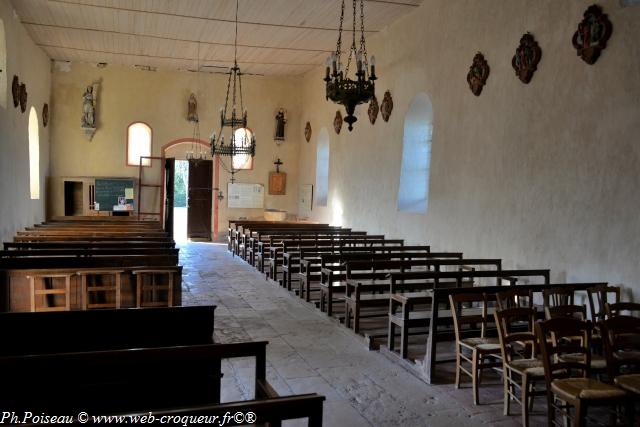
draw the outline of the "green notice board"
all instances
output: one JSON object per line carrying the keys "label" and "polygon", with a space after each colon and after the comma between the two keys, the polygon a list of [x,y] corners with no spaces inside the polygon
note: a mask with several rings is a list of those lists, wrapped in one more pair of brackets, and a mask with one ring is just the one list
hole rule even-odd
{"label": "green notice board", "polygon": [[133,210],[134,200],[134,193],[135,183],[133,179],[95,179],[95,200],[99,205],[99,211],[113,211],[114,205],[119,205],[119,197],[124,197],[127,204],[131,204]]}

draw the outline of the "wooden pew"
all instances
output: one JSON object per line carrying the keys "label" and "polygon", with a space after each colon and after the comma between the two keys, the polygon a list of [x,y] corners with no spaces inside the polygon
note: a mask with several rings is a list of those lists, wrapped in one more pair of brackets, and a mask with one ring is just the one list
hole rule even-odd
{"label": "wooden pew", "polygon": [[[407,261],[416,260],[421,260],[425,261],[429,259],[458,259],[462,258],[462,253],[437,252],[421,253],[391,252],[393,253],[372,254],[376,256],[363,258],[363,253],[353,254],[347,253],[327,255],[321,255],[320,278],[319,286],[320,296],[319,305],[321,311],[326,311],[328,316],[333,316],[334,295],[343,295],[346,289],[347,271],[346,262],[368,260],[386,261],[399,260]],[[313,289],[309,288],[307,292],[310,293]]]}
{"label": "wooden pew", "polygon": [[385,239],[383,235],[365,235],[351,236],[348,235],[344,236],[337,236],[332,239],[322,239],[303,241],[290,240],[273,242],[269,248],[269,255],[266,261],[269,267],[267,277],[278,282],[284,286],[287,279],[285,276],[281,282],[277,277],[281,266],[284,276],[284,266],[285,264],[284,253],[293,251],[298,252],[302,250],[316,250],[325,251],[356,247],[364,247],[376,245],[387,246],[404,246],[404,241],[400,239]]}
{"label": "wooden pew", "polygon": [[[400,239],[392,239],[378,238],[374,236],[370,238],[366,238],[366,236],[359,236],[355,238],[348,238],[342,239],[337,242],[328,243],[324,245],[313,245],[306,248],[317,249],[329,249],[330,247],[339,248],[365,247],[382,246],[395,246],[402,247],[404,244],[404,240]],[[278,276],[283,262],[281,255],[282,251],[278,246],[270,247],[269,269],[269,273],[268,277],[274,281],[279,282]]]}
{"label": "wooden pew", "polygon": [[[0,258],[0,311],[28,311],[32,309],[34,296],[32,287],[32,277],[47,277],[60,274],[69,276],[69,305],[72,310],[81,308],[82,288],[80,278],[75,274],[81,270],[86,271],[90,270],[98,273],[102,270],[124,269],[121,277],[122,295],[121,305],[127,307],[135,306],[136,284],[136,279],[133,273],[137,270],[153,267],[159,269],[173,268],[173,300],[171,305],[181,305],[181,291],[182,267],[177,265],[178,259],[177,255],[120,255],[118,256],[84,257],[70,256],[35,257]],[[46,298],[47,305],[57,304],[61,296]],[[44,288],[39,279],[34,285],[38,290]]]}
{"label": "wooden pew", "polygon": [[[214,306],[192,307],[85,311],[61,313],[0,313],[0,325],[6,345],[0,352],[0,374],[3,379],[0,389],[0,399],[5,407],[13,410],[48,411],[90,410],[95,413],[104,413],[171,408],[182,405],[219,404],[220,388],[220,362],[221,358],[251,356],[256,357],[256,396],[261,397],[277,396],[266,381],[266,342],[260,342],[225,345],[213,344]],[[60,383],[72,384],[71,388],[60,389]]]}
{"label": "wooden pew", "polygon": [[230,229],[229,240],[230,250],[234,256],[238,253],[238,249],[240,242],[240,236],[247,233],[251,233],[251,230],[257,231],[263,229],[290,230],[323,229],[331,227],[327,224],[301,223],[254,223],[248,222],[250,223],[236,223],[234,229]]}
{"label": "wooden pew", "polygon": [[346,229],[341,227],[321,226],[319,227],[311,226],[305,227],[290,227],[285,229],[269,227],[270,228],[249,228],[240,233],[236,234],[235,250],[235,254],[241,256],[246,261],[248,249],[251,237],[259,239],[257,240],[266,239],[272,236],[291,234],[295,235],[300,234],[315,235],[321,233],[325,234],[338,233],[347,233],[351,231],[350,227]]}
{"label": "wooden pew", "polygon": [[432,287],[436,281],[430,283],[403,283],[402,289],[396,282],[392,288],[391,279],[392,273],[403,273],[407,270],[414,271],[421,268],[425,271],[431,271],[440,272],[443,267],[456,268],[460,270],[466,269],[474,272],[478,268],[500,271],[502,263],[500,259],[455,259],[451,260],[433,259],[413,259],[409,261],[370,260],[366,261],[346,261],[345,312],[345,326],[350,327],[352,317],[354,333],[360,333],[360,327],[361,309],[375,309],[367,313],[366,318],[388,317],[391,296],[395,293],[408,291],[425,290]]}
{"label": "wooden pew", "polygon": [[[422,253],[427,254],[430,252],[430,247],[425,245],[397,246],[329,246],[316,245],[311,247],[301,247],[293,248],[289,250],[283,249],[283,261],[282,265],[283,275],[283,282],[286,282],[286,286],[288,290],[292,289],[292,281],[295,280],[298,284],[297,292],[300,297],[310,301],[307,290],[313,279],[314,281],[318,282],[320,278],[321,255],[344,254],[348,253],[353,255],[354,259],[358,259],[358,254],[362,254],[362,259],[374,259],[377,255],[372,258],[368,258],[367,254],[389,253],[409,253],[405,258],[410,258],[418,255]],[[396,259],[396,257],[390,257],[381,255],[381,259]],[[397,259],[402,259],[402,256],[398,256]]]}
{"label": "wooden pew", "polygon": [[277,245],[278,247],[286,245],[308,245],[315,244],[319,241],[330,241],[338,239],[357,238],[366,236],[366,232],[358,231],[351,231],[351,229],[341,229],[337,230],[313,230],[299,231],[295,233],[288,233],[281,234],[277,233],[271,234],[259,234],[249,238],[248,249],[248,262],[255,267],[258,263],[258,269],[264,273],[264,261],[269,258],[267,255],[271,247]]}
{"label": "wooden pew", "polygon": [[120,241],[59,241],[53,242],[49,241],[29,242],[3,242],[4,250],[44,249],[81,249],[102,248],[106,249],[141,248],[175,248],[175,241],[146,241],[129,240],[124,242]]}
{"label": "wooden pew", "polygon": [[152,247],[132,248],[125,246],[121,247],[107,248],[56,248],[9,250],[0,251],[0,258],[12,258],[23,257],[27,258],[38,257],[57,257],[64,256],[87,257],[98,257],[120,255],[169,255],[177,258],[180,250],[176,248],[162,247],[156,248]]}
{"label": "wooden pew", "polygon": [[0,352],[0,357],[17,356],[29,354],[41,354],[69,352],[101,351],[134,348],[146,348],[185,345],[212,344],[213,340],[215,306],[193,306],[191,307],[112,309],[81,311],[37,313],[26,312],[0,313],[0,332],[4,343]]}

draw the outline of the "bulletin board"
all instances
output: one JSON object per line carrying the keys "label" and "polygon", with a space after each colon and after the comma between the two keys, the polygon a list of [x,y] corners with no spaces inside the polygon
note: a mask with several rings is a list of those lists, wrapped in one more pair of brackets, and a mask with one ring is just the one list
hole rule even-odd
{"label": "bulletin board", "polygon": [[257,208],[262,209],[264,206],[264,186],[261,184],[239,183],[229,183],[227,192],[228,208]]}
{"label": "bulletin board", "polygon": [[134,194],[135,182],[131,179],[95,179],[95,202],[99,203],[99,211],[112,211],[114,206],[118,205],[119,197],[125,197],[126,204],[134,205]]}

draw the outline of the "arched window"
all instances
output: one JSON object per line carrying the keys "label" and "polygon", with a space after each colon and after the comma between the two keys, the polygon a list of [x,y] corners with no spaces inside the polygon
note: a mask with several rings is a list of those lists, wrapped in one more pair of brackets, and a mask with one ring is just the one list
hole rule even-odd
{"label": "arched window", "polygon": [[[251,141],[253,137],[253,133],[250,129],[246,128],[237,128],[234,133],[234,145],[237,147],[247,147],[251,145]],[[253,157],[249,154],[238,154],[233,156],[232,162],[233,166],[233,169],[240,170],[249,170],[253,169]]]}
{"label": "arched window", "polygon": [[[146,124],[142,122],[135,122],[128,126],[127,139],[127,166],[139,166],[141,156],[151,156],[152,150],[152,129]],[[151,166],[151,159],[142,159],[142,166]]]}
{"label": "arched window", "polygon": [[30,191],[30,195],[31,199],[40,199],[40,185],[39,162],[39,125],[37,113],[33,105],[30,110],[28,128],[29,152]]}
{"label": "arched window", "polygon": [[7,72],[7,57],[6,44],[4,24],[2,19],[0,19],[0,107],[7,108],[7,97],[8,99],[7,88],[8,81]]}
{"label": "arched window", "polygon": [[404,127],[402,161],[398,197],[398,208],[400,212],[421,213],[426,213],[428,208],[429,180],[433,118],[432,104],[428,95],[421,93],[416,95],[411,103],[405,119]]}
{"label": "arched window", "polygon": [[327,206],[329,181],[329,164],[330,154],[329,135],[326,128],[322,128],[319,133],[317,146],[316,169],[316,204],[319,206]]}

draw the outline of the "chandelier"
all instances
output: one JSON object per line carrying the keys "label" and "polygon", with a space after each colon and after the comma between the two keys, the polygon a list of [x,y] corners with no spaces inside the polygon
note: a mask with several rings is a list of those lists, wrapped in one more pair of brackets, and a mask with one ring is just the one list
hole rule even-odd
{"label": "chandelier", "polygon": [[[221,162],[224,168],[232,175],[231,182],[234,182],[234,175],[236,171],[233,160],[234,156],[255,156],[255,151],[256,141],[254,132],[242,131],[238,132],[239,129],[246,129],[247,125],[247,111],[243,109],[241,74],[237,61],[238,8],[238,0],[236,0],[235,30],[234,53],[234,64],[227,73],[229,76],[224,107],[220,111],[220,126],[218,136],[214,131],[211,135],[210,140],[211,152],[212,156],[226,156],[230,157],[230,168],[228,168]],[[230,133],[226,145],[224,133],[225,129],[230,129]]]}
{"label": "chandelier", "polygon": [[[346,67],[342,63],[342,38],[345,4],[345,0],[342,0],[338,39],[336,49],[326,60],[326,74],[324,80],[326,84],[326,99],[344,105],[347,115],[343,120],[348,123],[349,132],[353,129],[353,124],[358,120],[354,115],[356,106],[370,101],[375,96],[375,57],[371,56],[370,63],[367,56],[364,25],[364,0],[360,0],[360,33],[359,48],[356,43],[356,12],[357,0],[353,0],[353,16],[352,43],[349,50]],[[354,57],[356,64],[355,79],[349,79],[349,71],[351,62]]]}

